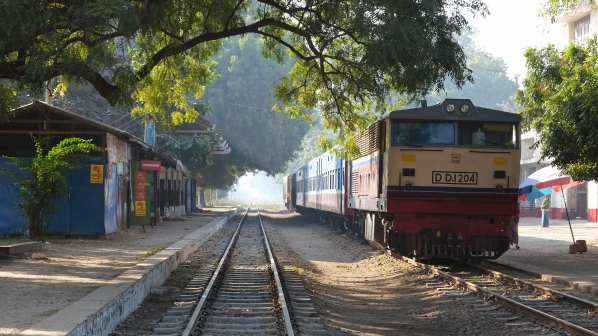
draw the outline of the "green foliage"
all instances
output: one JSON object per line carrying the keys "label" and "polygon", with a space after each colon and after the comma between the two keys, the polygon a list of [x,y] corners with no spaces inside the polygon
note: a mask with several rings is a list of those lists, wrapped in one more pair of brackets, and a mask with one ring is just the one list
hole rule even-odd
{"label": "green foliage", "polygon": [[192,104],[193,98],[201,97],[206,85],[215,79],[214,64],[209,61],[217,52],[225,38],[255,34],[263,41],[262,55],[280,62],[291,56],[295,61],[293,67],[272,91],[278,100],[276,108],[293,116],[311,118],[306,112],[318,107],[322,113],[324,127],[331,129],[338,137],[324,145],[346,144],[356,131],[363,128],[388,108],[387,97],[393,93],[415,99],[431,91],[442,90],[447,77],[459,87],[472,79],[463,51],[455,39],[467,29],[466,14],[485,15],[489,12],[481,0],[336,0],[322,1],[226,0],[95,0],[83,1],[61,0],[0,0],[0,78],[7,79],[36,94],[42,93],[46,80],[59,77],[58,92],[63,92],[69,84],[89,83],[113,105],[121,103],[132,106],[134,115],[149,113],[161,124],[168,127],[193,120],[200,114]]}
{"label": "green foliage", "polygon": [[555,23],[561,16],[566,14],[580,9],[580,7],[592,7],[594,8],[598,6],[598,1],[594,0],[544,0],[544,2],[540,14],[541,15],[550,19],[552,23]]}
{"label": "green foliage", "polygon": [[553,158],[553,163],[565,173],[580,180],[598,180],[598,139],[595,135],[595,126],[598,122],[598,42],[595,38],[590,40],[584,45],[569,45],[563,52],[552,46],[537,49],[531,48],[526,51],[527,78],[523,81],[524,89],[517,92],[516,101],[522,108],[519,113],[523,115],[523,126],[527,129],[535,129],[539,135],[539,140],[536,146],[541,145],[543,151],[542,159]]}
{"label": "green foliage", "polygon": [[213,147],[217,144],[220,137],[220,133],[215,131],[208,131],[207,133],[197,134],[186,134],[182,135],[172,134],[156,134],[156,144],[158,151],[165,154],[169,154],[182,161],[192,173],[196,173],[201,169],[210,166],[213,162],[213,155],[211,154]]}
{"label": "green foliage", "polygon": [[11,110],[17,107],[17,95],[15,91],[9,87],[0,82],[0,124],[8,122],[9,118],[9,114]]}
{"label": "green foliage", "polygon": [[426,96],[431,104],[437,101],[430,101],[431,98],[440,101],[446,98],[462,98],[471,99],[474,105],[489,108],[506,110],[510,112],[514,112],[514,93],[518,88],[518,84],[513,80],[506,76],[507,66],[503,59],[492,55],[482,50],[474,41],[475,32],[471,31],[458,38],[458,40],[465,52],[467,60],[467,66],[472,69],[473,83],[468,83],[459,88],[454,84],[447,80],[445,83],[445,91]]}
{"label": "green foliage", "polygon": [[[213,113],[206,117],[219,128],[232,149],[231,153],[225,156],[224,160],[218,160],[215,167],[210,167],[210,170],[228,172],[237,175],[241,175],[248,171],[260,170],[273,174],[283,171],[288,161],[300,147],[301,140],[309,128],[309,123],[299,119],[289,119],[287,115],[272,111],[271,93],[275,84],[292,66],[291,62],[279,64],[272,60],[265,59],[261,54],[262,42],[254,36],[228,39],[216,59],[219,65],[218,70],[222,77],[206,89],[206,98],[212,107]],[[231,186],[227,183],[237,180],[225,177],[226,184],[212,186],[225,189]],[[222,165],[233,165],[236,167],[226,167]],[[201,174],[207,175],[207,170]]]}
{"label": "green foliage", "polygon": [[43,143],[50,138],[46,138],[39,141],[34,138],[36,149],[36,156],[32,159],[27,159],[11,157],[8,163],[19,168],[0,170],[0,174],[4,174],[14,177],[14,183],[19,189],[19,200],[14,207],[23,211],[23,215],[28,223],[29,238],[41,240],[44,227],[47,223],[47,217],[61,210],[64,200],[68,194],[65,173],[79,167],[77,157],[87,155],[93,151],[103,150],[90,142],[92,141],[73,137],[63,140],[45,154]]}
{"label": "green foliage", "polygon": [[293,160],[289,163],[285,174],[290,174],[295,172],[315,158],[324,152],[318,144],[321,137],[326,138],[332,138],[333,133],[324,129],[321,124],[317,124],[310,129],[301,142],[301,149]]}

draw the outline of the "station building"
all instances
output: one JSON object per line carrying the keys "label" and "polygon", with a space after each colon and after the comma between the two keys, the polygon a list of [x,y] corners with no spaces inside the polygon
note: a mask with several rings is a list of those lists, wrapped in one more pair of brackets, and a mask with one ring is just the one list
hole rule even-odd
{"label": "station building", "polygon": [[[591,222],[598,222],[598,184],[594,181],[589,181],[578,186],[565,190],[564,195],[560,192],[551,194],[551,202],[550,219],[566,219],[565,203],[571,218],[579,218],[586,219]],[[551,27],[551,43],[561,49],[572,43],[579,43],[598,32],[598,10],[581,0],[574,10],[560,17]],[[535,132],[529,132],[522,135],[521,141],[522,145],[521,170],[521,182],[528,176],[540,168],[552,164],[550,159],[539,162],[542,153],[541,146],[533,150],[528,148],[537,141],[538,137]],[[541,212],[540,207],[542,199],[538,199],[534,202],[521,202],[521,215],[529,217],[540,217]]]}
{"label": "station building", "polygon": [[[91,157],[80,160],[81,168],[70,172],[67,177],[69,192],[60,212],[50,218],[45,233],[66,236],[104,236],[137,225],[154,225],[163,219],[171,219],[191,213],[195,205],[196,183],[182,161],[156,151],[152,145],[127,131],[114,126],[114,122],[107,120],[99,121],[42,102],[37,101],[13,110],[9,122],[0,125],[0,169],[10,167],[7,157],[32,158],[35,154],[34,139],[50,138],[44,144],[48,150],[64,139],[72,137],[91,139],[92,143],[107,150],[101,153],[91,153]],[[0,175],[0,235],[18,235],[26,232],[27,224],[20,211],[13,208],[18,196],[17,186],[9,184],[13,179],[6,175]],[[208,130],[211,125],[203,120],[192,127],[192,131]],[[215,153],[222,151],[223,141],[216,146]]]}

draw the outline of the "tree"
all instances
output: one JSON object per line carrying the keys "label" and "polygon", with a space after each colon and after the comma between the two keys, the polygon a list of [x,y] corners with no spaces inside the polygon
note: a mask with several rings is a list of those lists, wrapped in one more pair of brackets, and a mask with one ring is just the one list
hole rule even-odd
{"label": "tree", "polygon": [[525,53],[527,69],[527,77],[523,82],[524,88],[516,92],[516,100],[522,108],[519,112],[523,117],[523,129],[535,129],[539,135],[539,140],[534,146],[542,146],[542,159],[553,158],[553,163],[565,173],[579,180],[598,180],[598,139],[595,135],[595,127],[598,123],[598,41],[594,38],[583,45],[573,44],[561,51],[553,46],[528,49]]}
{"label": "tree", "polygon": [[[228,39],[215,59],[218,63],[218,72],[223,75],[207,88],[205,97],[214,112],[206,118],[219,128],[232,149],[226,160],[217,161],[216,171],[224,165],[234,164],[238,169],[220,169],[224,171],[241,172],[260,170],[273,174],[284,171],[288,161],[300,147],[301,140],[309,128],[309,123],[299,119],[290,119],[283,113],[278,113],[272,110],[272,91],[275,84],[292,66],[291,62],[280,64],[261,56],[262,41],[252,36]],[[227,188],[227,185],[221,185],[217,188]]]}
{"label": "tree", "polygon": [[540,12],[540,15],[549,18],[552,23],[555,23],[561,16],[579,9],[586,6],[594,7],[598,6],[598,1],[594,0],[544,0],[543,6]]}
{"label": "tree", "polygon": [[32,160],[22,158],[10,157],[9,164],[19,168],[15,170],[11,169],[0,170],[0,174],[11,175],[15,180],[14,184],[19,187],[19,200],[14,207],[23,211],[23,215],[28,223],[28,234],[31,239],[41,240],[48,216],[54,214],[61,209],[64,201],[68,193],[65,175],[68,171],[79,168],[77,157],[84,156],[94,151],[101,151],[102,149],[92,144],[90,140],[83,140],[79,138],[66,138],[45,154],[43,143],[50,138],[46,138],[39,141],[34,138],[36,149],[36,155]]}
{"label": "tree", "polygon": [[[466,13],[486,15],[488,10],[481,0],[375,0],[286,1],[264,0],[96,0],[84,1],[62,0],[0,0],[0,79],[9,79],[15,87],[41,92],[49,79],[59,77],[59,92],[72,83],[89,83],[112,104],[131,104],[135,115],[150,114],[167,125],[195,120],[198,115],[189,97],[202,97],[205,86],[216,78],[215,64],[209,60],[220,48],[224,38],[254,34],[263,40],[263,54],[280,62],[289,55],[296,60],[292,70],[278,84],[274,92],[279,102],[278,109],[296,117],[317,106],[322,110],[324,126],[339,132],[338,142],[367,125],[370,118],[361,111],[384,110],[389,91],[418,98],[433,90],[442,89],[447,76],[459,87],[472,79],[463,51],[454,38],[467,28]],[[11,92],[12,88],[2,84],[0,92]]]}
{"label": "tree", "polygon": [[207,131],[206,133],[198,134],[186,134],[182,135],[174,134],[156,134],[156,142],[157,148],[160,153],[168,154],[173,156],[184,163],[189,170],[194,174],[198,172],[203,168],[207,167],[213,164],[214,157],[211,153],[213,148],[217,144],[220,137],[220,133],[215,131]]}
{"label": "tree", "polygon": [[472,30],[458,38],[467,58],[467,66],[472,70],[473,82],[466,84],[460,88],[449,81],[445,81],[445,87],[444,91],[435,93],[426,97],[439,100],[447,98],[464,98],[471,99],[476,106],[497,109],[512,108],[514,104],[514,94],[518,87],[517,82],[507,77],[507,66],[503,59],[486,52],[479,46],[475,43],[474,39],[476,32]]}

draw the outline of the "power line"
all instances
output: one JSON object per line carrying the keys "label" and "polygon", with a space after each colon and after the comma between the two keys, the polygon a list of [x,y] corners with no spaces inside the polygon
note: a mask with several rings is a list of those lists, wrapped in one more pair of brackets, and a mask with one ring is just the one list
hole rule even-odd
{"label": "power line", "polygon": [[519,76],[521,76],[521,74],[517,73],[507,72],[499,70],[490,69],[477,67],[473,66],[469,66],[467,67],[472,68],[474,69],[486,71],[498,73],[514,75]]}
{"label": "power line", "polygon": [[256,109],[262,110],[267,112],[270,111],[276,112],[275,110],[271,108],[269,109],[257,107],[253,107],[253,106],[239,104],[231,103],[226,103],[226,102],[223,104],[233,105],[241,107],[251,108]]}

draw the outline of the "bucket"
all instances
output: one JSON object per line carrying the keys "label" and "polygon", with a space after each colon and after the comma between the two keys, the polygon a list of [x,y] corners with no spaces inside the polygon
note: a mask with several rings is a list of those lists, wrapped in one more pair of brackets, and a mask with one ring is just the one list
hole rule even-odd
{"label": "bucket", "polygon": [[587,248],[586,241],[584,240],[576,240],[576,244],[580,245],[580,252],[587,252]]}
{"label": "bucket", "polygon": [[577,253],[581,253],[581,249],[580,244],[571,244],[569,248],[569,253],[572,254]]}

